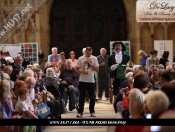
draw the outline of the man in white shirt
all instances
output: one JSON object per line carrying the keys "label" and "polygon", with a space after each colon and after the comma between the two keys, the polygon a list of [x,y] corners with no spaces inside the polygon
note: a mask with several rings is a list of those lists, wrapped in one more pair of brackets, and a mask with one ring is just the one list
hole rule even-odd
{"label": "man in white shirt", "polygon": [[84,109],[84,105],[85,95],[86,90],[87,90],[90,98],[89,110],[91,115],[91,117],[95,117],[95,112],[94,108],[95,104],[95,97],[94,90],[95,86],[94,73],[99,71],[99,66],[98,61],[96,57],[92,55],[92,49],[91,47],[87,47],[85,51],[85,55],[84,55],[80,57],[79,58],[77,62],[76,71],[80,74],[79,83],[79,90],[80,94],[79,101],[79,108],[77,117],[82,117]]}

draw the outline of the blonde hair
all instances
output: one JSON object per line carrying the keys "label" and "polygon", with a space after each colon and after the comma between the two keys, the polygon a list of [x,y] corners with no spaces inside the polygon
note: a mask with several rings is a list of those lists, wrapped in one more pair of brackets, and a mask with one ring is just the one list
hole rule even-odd
{"label": "blonde hair", "polygon": [[148,108],[152,114],[160,114],[166,110],[168,108],[169,104],[169,100],[166,94],[160,90],[155,90],[157,91],[149,91],[146,97],[146,103]]}
{"label": "blonde hair", "polygon": [[130,103],[129,101],[129,106],[130,118],[142,118],[141,116],[141,112],[143,109],[143,105],[145,100],[145,96],[139,89],[135,88],[134,88],[129,92],[129,96],[128,96]]}
{"label": "blonde hair", "polygon": [[138,53],[139,56],[146,55],[146,53],[142,50],[141,49]]}
{"label": "blonde hair", "polygon": [[10,76],[6,73],[1,73],[0,76],[0,80],[10,80]]}
{"label": "blonde hair", "polygon": [[22,73],[21,77],[22,76],[27,78],[28,77],[34,77],[34,72],[31,70],[26,70]]}
{"label": "blonde hair", "polygon": [[10,98],[10,82],[7,80],[1,80],[0,83],[4,86],[2,87],[6,89],[5,92],[7,92],[7,97]]}
{"label": "blonde hair", "polygon": [[174,68],[170,65],[168,65],[167,67],[166,65],[166,70],[172,70]]}

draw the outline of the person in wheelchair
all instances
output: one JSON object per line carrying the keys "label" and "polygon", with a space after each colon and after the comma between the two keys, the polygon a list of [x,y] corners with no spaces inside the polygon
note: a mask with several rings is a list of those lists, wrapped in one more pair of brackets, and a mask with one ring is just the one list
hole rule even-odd
{"label": "person in wheelchair", "polygon": [[59,96],[58,92],[60,83],[60,79],[56,77],[54,77],[54,72],[53,68],[47,68],[46,72],[46,76],[47,77],[43,78],[43,84],[46,88],[48,92],[49,91],[53,96],[54,94],[55,99],[58,99],[58,94]]}
{"label": "person in wheelchair", "polygon": [[61,79],[62,79],[60,86],[61,93],[62,97],[65,101],[66,106],[67,104],[67,99],[69,95],[69,111],[71,111],[75,109],[77,104],[77,97],[79,93],[78,89],[79,75],[75,70],[72,65],[72,63],[73,62],[69,61],[67,63],[67,68],[63,69],[59,77]]}

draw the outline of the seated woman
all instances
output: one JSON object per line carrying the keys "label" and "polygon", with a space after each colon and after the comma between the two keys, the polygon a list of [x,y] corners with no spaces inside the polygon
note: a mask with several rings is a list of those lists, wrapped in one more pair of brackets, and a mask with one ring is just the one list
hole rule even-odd
{"label": "seated woman", "polygon": [[58,97],[58,91],[60,83],[60,80],[58,78],[54,77],[54,72],[52,68],[48,68],[46,71],[46,76],[47,77],[43,78],[43,85],[47,88],[47,92],[48,90],[53,96],[54,94],[55,99],[59,98]]}
{"label": "seated woman", "polygon": [[[47,103],[48,107],[50,108],[51,114],[51,118],[54,119],[52,118],[60,119],[61,117],[60,106],[60,102],[57,100],[55,100],[54,96],[49,92],[44,89],[43,85],[42,74],[42,70],[40,69],[36,69],[35,71],[36,77],[35,77],[37,82],[34,88],[35,90],[35,97],[38,97],[37,99],[40,100],[42,100],[42,101],[42,102]],[[47,99],[43,100],[41,99],[44,98],[43,97],[46,92],[47,96]],[[38,99],[39,98],[42,98],[40,99]]]}

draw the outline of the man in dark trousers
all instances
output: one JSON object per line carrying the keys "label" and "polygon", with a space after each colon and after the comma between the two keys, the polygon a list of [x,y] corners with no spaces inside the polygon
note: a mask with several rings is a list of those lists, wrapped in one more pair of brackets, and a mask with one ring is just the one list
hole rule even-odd
{"label": "man in dark trousers", "polygon": [[116,97],[119,91],[119,88],[123,80],[122,78],[118,78],[116,77],[117,75],[117,70],[120,65],[126,65],[126,63],[130,60],[130,56],[123,53],[126,51],[126,48],[122,42],[115,42],[113,43],[113,47],[115,50],[115,54],[111,55],[108,60],[108,70],[111,74],[111,78],[115,79],[114,80],[112,86],[113,84],[113,94],[116,99]]}
{"label": "man in dark trousers", "polygon": [[67,64],[67,68],[63,69],[59,77],[60,78],[62,79],[61,83],[62,87],[65,87],[62,90],[62,94],[63,98],[65,101],[65,106],[67,103],[67,95],[69,95],[69,111],[73,111],[71,110],[75,109],[77,103],[78,87],[79,79],[79,75],[75,70],[72,65],[72,62],[68,61]]}
{"label": "man in dark trousers", "polygon": [[91,47],[87,47],[84,55],[80,57],[79,58],[77,62],[76,71],[80,74],[79,83],[79,90],[80,94],[79,103],[79,108],[77,117],[82,117],[84,109],[85,95],[86,90],[87,90],[90,98],[90,102],[89,107],[90,115],[91,117],[95,117],[95,109],[94,111],[95,103],[95,96],[94,92],[95,84],[94,73],[99,71],[99,66],[98,61],[96,57],[92,55],[92,49]]}

